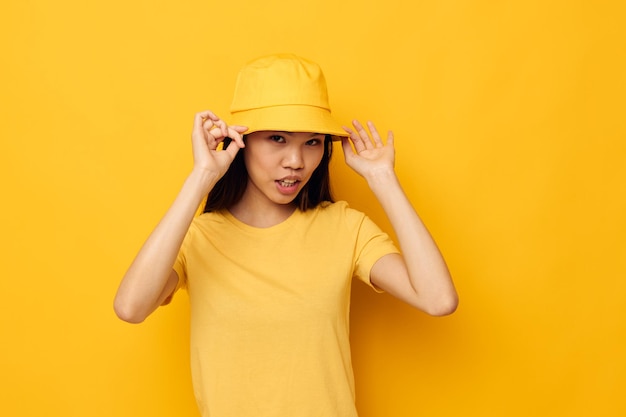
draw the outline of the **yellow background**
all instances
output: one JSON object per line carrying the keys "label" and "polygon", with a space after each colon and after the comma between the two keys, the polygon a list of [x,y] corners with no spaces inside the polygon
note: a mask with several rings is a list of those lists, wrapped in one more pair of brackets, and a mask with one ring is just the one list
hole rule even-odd
{"label": "yellow background", "polygon": [[[622,1],[480,1],[248,0],[152,2],[145,1],[5,0],[0,7],[0,128],[2,299],[0,306],[0,407],[4,416],[122,417],[127,416],[197,416],[189,379],[187,295],[135,327],[115,318],[111,301],[122,275],[142,242],[173,199],[191,166],[189,135],[194,112],[209,108],[226,117],[237,70],[252,57],[275,52],[294,52],[319,62],[326,72],[335,116],[346,124],[353,118],[373,119],[381,129],[393,129],[397,138],[397,171],[409,195],[444,251],[462,298],[458,312],[447,318],[431,318],[356,284],[353,300],[353,346],[360,416],[626,416],[626,217],[626,49],[625,10]],[[361,179],[344,168],[339,147],[332,167],[336,196],[367,212],[388,231],[389,225]]]}

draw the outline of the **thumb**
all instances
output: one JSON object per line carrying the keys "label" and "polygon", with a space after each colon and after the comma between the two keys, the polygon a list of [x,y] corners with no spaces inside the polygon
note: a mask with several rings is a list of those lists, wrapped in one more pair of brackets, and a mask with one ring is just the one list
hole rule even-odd
{"label": "thumb", "polygon": [[230,162],[232,162],[240,149],[240,146],[235,142],[237,141],[233,140],[228,144],[228,146],[222,151],[228,154],[230,158]]}

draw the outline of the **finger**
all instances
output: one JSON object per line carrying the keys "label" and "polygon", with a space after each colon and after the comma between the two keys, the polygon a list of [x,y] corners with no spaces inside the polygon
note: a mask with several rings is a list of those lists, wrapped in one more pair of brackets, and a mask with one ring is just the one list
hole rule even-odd
{"label": "finger", "polygon": [[224,150],[229,156],[232,162],[240,148],[237,143],[233,140],[229,144]]}
{"label": "finger", "polygon": [[205,118],[210,116],[212,114],[209,110],[204,112],[200,112],[195,114],[194,121],[194,126],[192,132],[192,141],[199,143],[199,141],[206,142],[205,128],[205,124],[206,120],[209,120],[209,124],[212,124],[212,120]]}
{"label": "finger", "polygon": [[206,118],[202,120],[202,129],[207,132],[211,130],[215,125],[215,124],[214,120]]}
{"label": "finger", "polygon": [[229,126],[234,129],[240,133],[243,133],[247,131],[248,129],[249,128],[245,126],[235,125]]}
{"label": "finger", "polygon": [[220,128],[216,126],[209,130],[206,134],[206,141],[208,146],[210,150],[216,150],[219,144],[224,141],[224,137]]}
{"label": "finger", "polygon": [[195,114],[194,119],[194,131],[196,131],[199,129],[201,129],[204,123],[208,116],[209,111],[204,111],[206,112],[199,112]]}
{"label": "finger", "polygon": [[373,122],[369,121],[367,123],[368,128],[370,131],[373,140],[376,147],[383,147],[384,145],[380,136]]}
{"label": "finger", "polygon": [[219,127],[224,138],[228,136],[228,127],[225,121],[224,121],[220,119],[216,121],[215,120],[215,125]]}
{"label": "finger", "polygon": [[223,139],[227,136],[223,135],[223,132],[220,126],[215,126],[207,132],[213,139],[219,142],[223,141]]}
{"label": "finger", "polygon": [[350,142],[350,139],[346,137],[342,137],[341,139],[341,143],[345,161],[348,162],[349,159],[353,156],[355,151],[354,150]]}
{"label": "finger", "polygon": [[[213,150],[217,149],[219,143],[224,142],[225,138],[229,138],[236,143],[237,147],[242,148],[246,146],[243,140],[243,136],[237,130],[232,127],[227,127],[227,133],[228,134],[224,135],[221,126],[214,126],[207,134],[207,140],[211,149]],[[242,131],[241,127],[238,128]]]}
{"label": "finger", "polygon": [[227,126],[225,122],[219,118],[216,114],[209,110],[205,110],[196,114],[196,119],[201,118],[202,122],[201,124],[205,131],[209,131],[213,126],[219,126],[221,130],[223,135],[226,136],[227,134]]}
{"label": "finger", "polygon": [[219,117],[209,110],[205,110],[205,111],[198,112],[195,117],[199,117],[204,120],[209,119],[216,121],[219,120]]}
{"label": "finger", "polygon": [[196,113],[195,124],[204,129],[208,131],[210,129],[214,126],[215,122],[220,120],[219,117],[209,110],[206,110],[201,112]]}
{"label": "finger", "polygon": [[230,126],[234,129],[239,133],[241,137],[241,141],[240,145],[241,147],[245,147],[245,143],[243,139],[243,135],[248,129],[248,127],[244,126],[234,125],[236,126]]}
{"label": "finger", "polygon": [[371,140],[368,133],[358,120],[354,120],[353,122],[353,126],[354,126],[363,144],[366,149],[372,149],[373,147]]}
{"label": "finger", "polygon": [[349,138],[352,142],[354,146],[354,150],[357,154],[358,153],[366,149],[366,147],[361,138],[356,132],[347,127],[343,126],[343,129],[350,135]]}
{"label": "finger", "polygon": [[[228,137],[232,139],[237,144],[239,148],[241,148],[245,147],[245,143],[244,143],[242,134],[235,128],[239,127],[240,129],[238,130],[242,130],[240,126],[229,126],[228,129]],[[243,131],[247,130],[247,128],[246,127]]]}
{"label": "finger", "polygon": [[227,134],[226,123],[222,120],[217,117],[214,118],[210,117],[209,118],[205,118],[203,122],[203,127],[207,132],[211,130],[215,127],[219,128],[221,133],[220,136],[226,136]]}
{"label": "finger", "polygon": [[392,131],[390,131],[392,130],[388,131],[387,140],[387,145],[392,147],[393,149],[394,145],[394,135]]}

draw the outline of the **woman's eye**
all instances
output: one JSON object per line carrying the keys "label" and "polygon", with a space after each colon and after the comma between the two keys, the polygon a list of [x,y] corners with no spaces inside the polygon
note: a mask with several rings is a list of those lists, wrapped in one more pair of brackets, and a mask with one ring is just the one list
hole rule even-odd
{"label": "woman's eye", "polygon": [[321,140],[316,138],[314,139],[310,139],[312,140],[307,141],[307,145],[312,146],[319,145],[321,142]]}
{"label": "woman's eye", "polygon": [[282,136],[278,135],[273,135],[269,137],[272,141],[281,143],[284,142],[284,138]]}

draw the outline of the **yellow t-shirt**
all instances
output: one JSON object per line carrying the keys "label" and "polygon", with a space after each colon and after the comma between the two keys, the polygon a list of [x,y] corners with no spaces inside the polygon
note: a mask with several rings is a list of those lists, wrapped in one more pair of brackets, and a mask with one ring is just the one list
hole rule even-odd
{"label": "yellow t-shirt", "polygon": [[365,215],[348,207],[346,202],[326,203],[304,212],[297,210],[283,222],[270,228],[255,228],[240,222],[227,211],[201,214],[192,223],[174,267],[179,277],[179,288],[188,288],[191,308],[191,360],[194,391],[202,417],[347,417],[356,416],[353,376],[349,342],[349,310],[351,281],[353,276],[369,284],[370,269],[377,260],[386,254],[398,252],[391,240]]}

